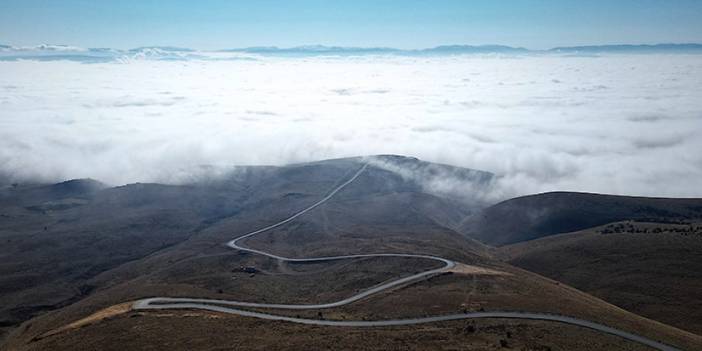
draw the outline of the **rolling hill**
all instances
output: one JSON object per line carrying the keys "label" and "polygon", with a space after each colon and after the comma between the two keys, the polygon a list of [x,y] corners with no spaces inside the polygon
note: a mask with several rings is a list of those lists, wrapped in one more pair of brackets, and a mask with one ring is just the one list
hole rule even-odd
{"label": "rolling hill", "polygon": [[501,247],[499,251],[509,263],[570,285],[630,311],[698,334],[702,334],[702,300],[699,293],[702,289],[702,223],[684,224],[673,224],[627,221],[602,226],[572,233],[557,235]]}
{"label": "rolling hill", "polygon": [[[93,180],[74,180],[50,185],[18,184],[0,190],[0,239],[3,245],[0,267],[0,297],[3,302],[0,312],[0,326],[11,327],[36,315],[74,303],[100,287],[91,280],[102,273],[169,248],[229,218],[245,215],[263,220],[269,216],[280,216],[313,200],[359,163],[360,157],[278,167],[238,167],[225,176],[192,184],[172,185],[138,183],[112,188]],[[381,168],[375,168],[363,188],[359,188],[359,197],[367,194],[393,196],[408,205],[416,207],[415,213],[422,216],[425,223],[434,223],[433,218],[439,221],[456,222],[466,214],[475,204],[461,205],[454,200],[444,199],[425,193],[420,184]],[[415,172],[429,172],[455,170],[460,174],[474,174],[489,178],[489,173],[470,171],[398,157],[382,156],[373,159],[385,167],[392,165]]]}
{"label": "rolling hill", "polygon": [[[178,297],[280,304],[315,304],[336,301],[391,281],[438,267],[435,261],[422,258],[378,256],[322,262],[288,262],[223,245],[232,239],[278,222],[282,224],[243,241],[250,248],[296,258],[360,254],[402,253],[439,256],[456,263],[450,269],[387,289],[352,303],[321,309],[269,309],[251,306],[248,311],[319,320],[364,321],[425,317],[484,311],[521,311],[569,316],[605,325],[684,349],[702,348],[702,336],[660,322],[657,314],[639,315],[610,303],[609,296],[588,293],[523,268],[517,259],[488,245],[482,232],[472,238],[457,232],[467,224],[463,218],[494,218],[501,213],[511,214],[508,228],[524,223],[522,218],[501,210],[505,203],[487,207],[480,190],[493,178],[490,173],[425,162],[411,157],[387,155],[330,160],[284,166],[237,167],[226,175],[182,185],[136,184],[114,187],[87,180],[50,185],[17,185],[0,191],[0,240],[4,241],[0,297],[5,303],[0,313],[5,331],[0,347],[10,350],[167,349],[324,349],[328,348],[411,349],[470,347],[480,349],[590,350],[594,347],[604,349],[644,350],[641,344],[590,329],[541,320],[485,319],[373,328],[313,326],[253,318],[193,308],[182,310],[134,310],[132,302],[149,297]],[[644,200],[642,216],[658,215],[671,220],[695,215],[694,200],[668,201]],[[285,223],[286,218],[320,201],[356,173],[354,180],[324,203]],[[538,237],[544,227],[559,231],[561,222],[544,217],[529,227]],[[608,204],[597,197],[575,206],[564,200],[559,206],[570,216],[593,203]],[[453,192],[435,185],[447,177],[475,192]],[[623,199],[615,213],[632,213],[632,200]],[[504,228],[493,225],[480,228]]]}
{"label": "rolling hill", "polygon": [[531,240],[550,235],[575,231],[623,220],[633,220],[657,222],[682,222],[702,218],[702,199],[676,199],[637,197],[569,192],[551,192],[514,198],[489,207],[467,218],[459,227],[459,231],[484,243],[498,246]]}

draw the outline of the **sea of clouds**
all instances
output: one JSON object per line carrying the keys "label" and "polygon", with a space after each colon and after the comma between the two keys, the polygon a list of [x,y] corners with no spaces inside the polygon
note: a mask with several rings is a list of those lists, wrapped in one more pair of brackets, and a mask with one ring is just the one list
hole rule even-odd
{"label": "sea of clouds", "polygon": [[497,55],[467,55],[424,57],[382,56],[319,57],[262,57],[221,60],[193,60],[158,61],[135,58],[109,62],[85,63],[61,60],[21,60],[0,62],[0,175],[7,181],[53,181],[89,177],[114,185],[136,182],[184,183],[198,179],[205,165],[226,166],[237,164],[280,164],[368,154],[397,154],[493,172],[501,177],[491,196],[496,200],[523,194],[554,190],[571,190],[636,195],[675,196],[702,196],[702,55],[610,55],[590,56],[534,55],[513,56]]}

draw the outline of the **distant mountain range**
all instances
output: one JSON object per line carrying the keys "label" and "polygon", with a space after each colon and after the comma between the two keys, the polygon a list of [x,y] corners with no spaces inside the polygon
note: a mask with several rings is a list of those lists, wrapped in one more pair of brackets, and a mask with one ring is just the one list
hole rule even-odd
{"label": "distant mountain range", "polygon": [[619,45],[579,46],[559,47],[546,50],[532,50],[524,48],[499,45],[444,45],[431,48],[410,50],[385,47],[349,47],[314,45],[283,48],[268,46],[240,48],[205,51],[179,47],[163,46],[142,47],[126,50],[107,48],[84,48],[67,45],[54,45],[44,44],[35,46],[21,47],[0,44],[0,61],[33,60],[49,61],[54,60],[67,60],[92,63],[137,59],[164,60],[168,61],[181,60],[250,60],[260,56],[354,56],[377,55],[410,56],[436,56],[459,55],[494,55],[527,54],[550,55],[558,54],[575,55],[618,54],[702,54],[702,44],[689,43],[691,44]]}
{"label": "distant mountain range", "polygon": [[644,45],[631,45],[627,44],[623,45],[610,45],[588,46],[557,47],[549,50],[551,52],[574,53],[660,53],[665,52],[688,53],[698,53],[702,52],[702,44],[697,44],[691,43],[689,44],[666,44]]}
{"label": "distant mountain range", "polygon": [[255,47],[234,49],[220,50],[224,52],[240,52],[264,54],[334,54],[347,55],[370,54],[424,55],[429,54],[458,54],[481,53],[525,53],[530,51],[526,49],[499,45],[482,45],[478,46],[464,45],[447,45],[424,49],[412,50],[406,50],[394,48],[382,47],[345,47],[314,45],[312,46],[301,46],[289,48],[267,47]]}

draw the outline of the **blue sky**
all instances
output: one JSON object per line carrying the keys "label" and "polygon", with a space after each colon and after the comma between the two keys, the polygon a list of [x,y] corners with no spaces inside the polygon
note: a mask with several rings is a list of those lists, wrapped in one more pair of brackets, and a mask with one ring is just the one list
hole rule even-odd
{"label": "blue sky", "polygon": [[702,42],[702,1],[690,0],[514,0],[510,1],[476,0],[406,0],[398,1],[376,0],[331,1],[315,0],[277,0],[237,1],[217,0],[185,1],[125,0],[117,1],[71,0],[0,0],[0,43],[15,45],[33,45],[41,43],[66,44],[89,47],[131,48],[140,46],[163,45],[211,49],[266,45],[287,46],[314,44],[353,46],[388,46],[402,48],[420,48],[446,44],[503,44],[538,49],[567,45],[626,43]]}

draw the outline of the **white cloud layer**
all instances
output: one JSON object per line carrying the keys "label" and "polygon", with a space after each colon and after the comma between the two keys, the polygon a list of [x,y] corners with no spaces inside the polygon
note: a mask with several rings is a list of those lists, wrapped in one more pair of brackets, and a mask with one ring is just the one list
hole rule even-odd
{"label": "white cloud layer", "polygon": [[116,185],[135,181],[181,182],[191,180],[202,165],[277,164],[368,154],[404,154],[428,160],[490,171],[502,176],[495,199],[549,190],[572,190],[637,195],[680,196],[702,196],[702,55],[609,55],[597,57],[568,57],[553,55],[525,55],[516,57],[467,55],[439,57],[394,57],[298,58],[262,57],[255,60],[215,61],[154,61],[142,60],[88,64],[65,61],[0,61],[0,172],[10,179],[52,181],[89,176]]}

